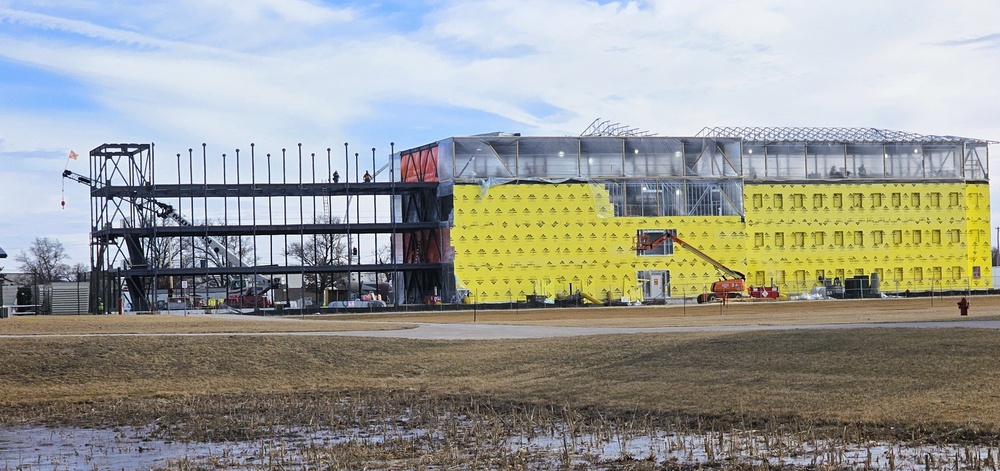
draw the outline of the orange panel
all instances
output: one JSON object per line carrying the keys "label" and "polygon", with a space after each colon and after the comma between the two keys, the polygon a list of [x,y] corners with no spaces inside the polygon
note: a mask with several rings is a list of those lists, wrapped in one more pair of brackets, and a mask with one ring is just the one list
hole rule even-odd
{"label": "orange panel", "polygon": [[438,182],[437,161],[438,147],[434,146],[429,148],[420,149],[401,155],[401,177],[404,182]]}

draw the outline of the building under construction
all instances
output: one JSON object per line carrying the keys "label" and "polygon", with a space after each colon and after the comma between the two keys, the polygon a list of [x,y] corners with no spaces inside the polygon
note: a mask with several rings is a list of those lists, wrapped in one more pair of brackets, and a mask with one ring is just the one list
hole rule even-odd
{"label": "building under construction", "polygon": [[[436,182],[450,216],[441,241],[441,259],[454,271],[454,291],[448,285],[447,293],[476,302],[507,302],[535,295],[550,298],[579,293],[596,302],[649,300],[704,294],[721,278],[740,276],[755,293],[799,294],[859,279],[883,292],[984,290],[992,287],[987,140],[945,136],[932,136],[865,128],[706,128],[694,137],[660,137],[596,126],[580,137],[529,137],[504,134],[448,138],[401,154],[406,180]],[[685,241],[689,251],[677,247],[677,239]]]}
{"label": "building under construction", "polygon": [[156,160],[152,144],[105,144],[90,151],[90,175],[82,175],[67,171],[63,175],[91,187],[92,239],[92,311],[116,311],[128,300],[135,311],[169,308],[175,298],[181,307],[212,306],[215,300],[237,309],[321,308],[332,305],[348,308],[373,306],[367,302],[379,298],[380,305],[422,303],[441,292],[443,279],[451,278],[450,267],[433,255],[437,247],[423,242],[441,232],[446,217],[441,215],[437,183],[402,181],[392,163],[375,170],[376,150],[363,157],[344,146],[342,155],[329,148],[320,153],[282,149],[276,153],[240,152],[210,156],[207,147]]}
{"label": "building under construction", "polygon": [[367,283],[390,285],[389,305],[447,302],[505,303],[578,294],[594,302],[651,301],[705,294],[721,278],[741,277],[751,288],[796,295],[839,280],[868,279],[883,291],[982,290],[992,288],[987,139],[933,136],[864,128],[707,128],[694,137],[661,137],[600,123],[581,136],[531,137],[505,133],[449,138],[402,152],[389,149],[390,163],[376,170],[376,150],[364,156],[344,150],[245,152],[210,157],[204,147],[155,164],[152,145],[108,144],[91,151],[91,175],[76,178],[92,186],[94,290],[111,300],[124,285],[138,309],[149,309],[161,290],[177,288],[178,279],[206,292],[240,279],[277,289],[296,286],[317,305],[329,303],[331,288],[359,296]]}

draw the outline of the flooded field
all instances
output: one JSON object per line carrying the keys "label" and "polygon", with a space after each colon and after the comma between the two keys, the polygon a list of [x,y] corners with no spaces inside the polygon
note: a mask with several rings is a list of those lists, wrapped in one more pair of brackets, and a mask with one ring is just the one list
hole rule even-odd
{"label": "flooded field", "polygon": [[131,469],[153,469],[167,466],[173,461],[187,457],[197,460],[204,460],[221,453],[219,444],[180,443],[150,438],[148,431],[129,427],[114,429],[92,429],[67,427],[13,426],[0,428],[0,469],[23,470]]}
{"label": "flooded field", "polygon": [[794,430],[784,426],[756,429],[675,419],[672,423],[651,415],[629,417],[546,407],[509,407],[491,403],[413,402],[397,407],[383,401],[341,401],[328,411],[334,415],[309,414],[315,423],[298,423],[303,416],[291,417],[261,411],[253,418],[216,417],[208,421],[92,429],[76,426],[7,426],[0,428],[0,469],[35,470],[118,469],[223,469],[230,470],[313,469],[317,467],[384,469],[828,469],[920,469],[925,470],[996,469],[999,450],[995,444],[943,443],[939,439],[900,440],[865,438],[870,432],[855,427],[800,427]]}
{"label": "flooded field", "polygon": [[[829,469],[996,469],[997,447],[957,445],[909,445],[884,442],[842,443],[835,440],[805,440],[792,436],[767,436],[748,431],[688,436],[661,430],[640,435],[589,433],[572,433],[565,425],[541,434],[496,437],[467,435],[462,447],[453,447],[442,432],[402,427],[337,431],[323,430],[283,430],[273,438],[242,442],[202,443],[181,443],[152,438],[139,429],[102,430],[35,427],[13,427],[0,429],[0,465],[3,469],[32,470],[123,469],[306,469],[338,463],[364,465],[371,469],[394,469],[398,466],[456,466],[467,469],[490,467],[616,469],[624,466],[641,469],[700,468]],[[365,463],[354,461],[359,456],[372,457]],[[466,434],[475,427],[467,426],[460,432]]]}

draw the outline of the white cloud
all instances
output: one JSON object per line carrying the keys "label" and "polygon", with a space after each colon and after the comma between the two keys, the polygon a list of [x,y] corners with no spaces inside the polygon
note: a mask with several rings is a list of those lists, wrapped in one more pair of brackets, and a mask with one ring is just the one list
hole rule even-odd
{"label": "white cloud", "polygon": [[[220,141],[245,141],[261,133],[279,137],[288,131],[332,134],[396,101],[453,106],[499,115],[543,132],[578,132],[596,116],[617,116],[663,132],[693,132],[708,124],[921,126],[921,132],[936,132],[917,117],[927,114],[940,124],[949,107],[964,106],[954,100],[972,88],[993,95],[986,85],[991,75],[980,68],[984,42],[944,46],[950,42],[986,37],[991,31],[971,19],[986,13],[956,12],[953,6],[921,1],[906,7],[850,2],[795,3],[772,0],[715,3],[619,2],[602,5],[579,0],[454,2],[413,21],[423,27],[405,34],[349,8],[337,9],[310,2],[259,1],[238,3],[181,1],[140,8],[118,5],[118,11],[147,19],[143,27],[89,24],[86,20],[7,10],[12,20],[124,44],[56,42],[7,36],[0,38],[0,50],[9,58],[62,73],[87,83],[103,105],[152,129],[180,136],[206,134]],[[940,23],[945,13],[969,21],[958,34]],[[933,109],[928,113],[891,113],[891,109],[918,109]],[[273,40],[282,47],[258,47]]]}
{"label": "white cloud", "polygon": [[[305,2],[256,2],[235,7],[229,2],[166,2],[146,11],[150,26],[145,34],[48,18],[49,23],[108,39],[154,47],[108,47],[104,44],[58,45],[8,38],[0,45],[10,57],[66,73],[92,85],[107,107],[181,136],[195,132],[242,141],[272,129],[335,132],[391,101],[443,104],[493,113],[544,131],[577,132],[595,116],[615,115],[670,132],[696,131],[700,126],[739,118],[745,124],[879,125],[864,116],[891,117],[877,108],[919,105],[930,96],[946,94],[954,80],[952,73],[976,61],[936,43],[950,39],[936,17],[948,8],[925,2],[908,7],[908,12],[925,10],[929,19],[888,6],[862,6],[860,2],[807,4],[769,1],[717,3],[597,3],[561,0],[545,2],[456,2],[417,20],[425,26],[407,36],[399,32],[350,27],[351,22],[377,26],[378,18],[364,18],[349,9],[336,10]],[[297,40],[281,49],[257,48],[258,38],[276,35]],[[966,87],[981,85],[989,74],[968,74]],[[565,112],[538,116],[532,109],[539,104]],[[165,26],[178,14],[193,26]],[[343,29],[318,32],[317,25],[343,25]],[[307,41],[293,33],[301,28],[312,34]],[[191,27],[207,33],[183,37]],[[150,108],[164,110],[151,120]],[[690,122],[704,115],[708,122]]]}
{"label": "white cloud", "polygon": [[543,0],[440,1],[403,13],[301,0],[110,2],[8,2],[0,5],[0,57],[68,78],[99,106],[95,109],[48,109],[40,116],[27,109],[0,111],[0,133],[7,151],[87,149],[109,140],[157,141],[158,155],[170,155],[207,141],[214,153],[255,142],[278,148],[300,142],[319,149],[363,137],[388,142],[401,130],[423,129],[425,143],[456,132],[427,125],[428,116],[442,110],[508,119],[526,133],[579,134],[594,118],[603,117],[662,134],[694,134],[704,126],[871,126],[923,133],[999,138],[992,105],[1000,99],[993,81],[1000,64],[996,19],[1000,5],[975,1],[863,2],[859,0],[802,2],[770,0],[708,2]]}

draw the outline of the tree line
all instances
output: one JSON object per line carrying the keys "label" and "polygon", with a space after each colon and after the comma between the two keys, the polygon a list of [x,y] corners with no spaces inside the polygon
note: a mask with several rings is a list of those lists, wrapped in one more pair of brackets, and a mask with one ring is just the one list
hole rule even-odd
{"label": "tree line", "polygon": [[40,284],[45,284],[58,281],[86,281],[90,270],[86,264],[80,263],[70,265],[68,256],[62,243],[56,239],[52,239],[45,237],[38,237],[32,243],[29,248],[18,252],[14,257],[22,274],[31,278],[27,280],[23,280],[22,284],[29,282]]}

